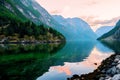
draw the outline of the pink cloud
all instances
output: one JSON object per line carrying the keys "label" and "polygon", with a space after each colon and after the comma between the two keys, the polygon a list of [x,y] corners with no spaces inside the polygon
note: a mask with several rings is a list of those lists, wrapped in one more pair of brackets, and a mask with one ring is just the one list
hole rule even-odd
{"label": "pink cloud", "polygon": [[59,10],[54,10],[49,13],[53,14],[57,14],[62,12]]}

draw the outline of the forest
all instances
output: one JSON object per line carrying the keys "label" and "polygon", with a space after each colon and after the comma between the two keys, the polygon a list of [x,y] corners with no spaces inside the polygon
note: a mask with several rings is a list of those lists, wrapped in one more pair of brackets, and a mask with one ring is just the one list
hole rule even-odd
{"label": "forest", "polygon": [[0,5],[0,10],[2,10],[0,14],[0,40],[1,44],[3,42],[48,42],[53,41],[51,42],[56,41],[64,41],[65,39],[61,33],[60,33],[48,26],[43,24],[37,25],[31,21],[24,17],[25,18],[21,18],[15,15],[4,7],[5,6]]}

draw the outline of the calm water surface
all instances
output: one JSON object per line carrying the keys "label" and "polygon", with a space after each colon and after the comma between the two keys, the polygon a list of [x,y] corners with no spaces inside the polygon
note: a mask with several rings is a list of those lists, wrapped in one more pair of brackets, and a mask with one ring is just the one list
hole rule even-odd
{"label": "calm water surface", "polygon": [[79,75],[91,72],[99,66],[102,60],[106,59],[108,57],[112,54],[114,54],[114,51],[100,43],[100,42],[95,41],[95,42],[84,41],[80,41],[78,42],[68,42],[65,44],[44,44],[34,45],[36,44],[28,45],[0,45],[0,73],[0,80],[10,79],[13,80],[54,80],[65,80],[68,78],[66,77],[70,77],[74,74],[79,74]]}

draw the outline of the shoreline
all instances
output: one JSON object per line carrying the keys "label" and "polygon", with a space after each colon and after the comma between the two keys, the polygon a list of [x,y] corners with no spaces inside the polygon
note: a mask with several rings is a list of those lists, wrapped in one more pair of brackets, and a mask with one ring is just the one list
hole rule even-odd
{"label": "shoreline", "polygon": [[17,42],[0,42],[0,44],[38,44],[51,43],[65,43],[65,41],[19,41]]}
{"label": "shoreline", "polygon": [[114,54],[112,55],[106,59],[102,61],[101,65],[95,70],[92,72],[87,74],[83,74],[79,76],[80,75],[76,75],[76,74],[71,77],[72,78],[67,78],[67,80],[120,80],[120,54]]}

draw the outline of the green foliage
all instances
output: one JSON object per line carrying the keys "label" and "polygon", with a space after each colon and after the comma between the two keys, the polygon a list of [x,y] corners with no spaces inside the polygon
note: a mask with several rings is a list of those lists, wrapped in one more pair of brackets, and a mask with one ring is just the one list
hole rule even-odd
{"label": "green foliage", "polygon": [[0,5],[4,5],[4,0],[0,0]]}
{"label": "green foliage", "polygon": [[[0,40],[5,39],[3,38],[7,38],[10,41],[16,42],[21,41],[32,41],[34,42],[35,40],[42,41],[56,41],[65,40],[65,39],[62,34],[61,34],[55,30],[53,30],[53,29],[42,24],[41,25],[37,25],[32,22],[29,20],[20,12],[19,11],[14,4],[16,3],[23,4],[18,0],[13,1],[11,0],[5,0],[6,2],[10,4],[13,10],[14,11],[12,11],[8,9],[3,5],[0,5],[0,11],[1,9],[0,16]],[[35,16],[38,12],[34,11],[32,11],[34,9],[30,6],[29,6],[31,11],[33,12],[34,12]],[[26,10],[26,8],[24,5],[23,9]],[[38,17],[41,15],[37,15]],[[20,5],[21,7],[23,6],[21,5]]]}
{"label": "green foliage", "polygon": [[15,15],[23,21],[29,20],[16,8],[16,5],[14,4],[16,0],[6,0],[6,2],[10,4],[12,8],[13,12],[14,10],[14,15]]}
{"label": "green foliage", "polygon": [[[54,39],[54,37],[58,37],[60,39],[61,38],[62,40],[62,38],[58,36],[62,35],[60,33],[56,31],[51,28],[47,28],[43,26],[45,25],[40,25],[38,26],[34,24],[34,23],[29,21],[25,22],[19,22],[14,20],[10,20],[12,21],[9,21],[9,25],[8,26],[4,28],[3,26],[0,33],[0,35],[10,36],[14,36],[16,34],[20,35],[15,37],[20,38],[25,38],[25,34],[26,35],[30,38],[32,35],[32,41],[34,38],[38,40],[42,40],[44,39],[39,39],[40,34],[42,38],[43,37],[45,40],[49,40],[51,38],[47,38],[50,36],[48,35],[47,37],[47,34],[51,34],[54,35],[50,37]],[[29,38],[28,40],[30,40]]]}
{"label": "green foliage", "polygon": [[[30,13],[26,10],[29,9],[29,11],[33,13],[33,15],[36,15],[38,17],[40,16],[40,13],[37,10],[33,9],[33,7],[30,5],[28,7],[23,5],[20,0],[15,0],[13,1],[15,4],[19,4],[19,5],[24,10],[24,12],[26,12],[28,14]],[[29,0],[29,2],[32,2]],[[32,4],[32,3],[29,3]],[[29,8],[28,8],[29,7]]]}
{"label": "green foliage", "polygon": [[23,19],[18,17],[19,16],[14,15],[14,13],[13,13],[9,10],[3,6],[1,4],[0,6],[0,12],[1,10],[0,15],[0,24],[1,26],[2,22],[6,23],[10,23],[8,22],[13,20],[17,21],[23,21]]}
{"label": "green foliage", "polygon": [[39,76],[41,75],[48,70],[49,67],[54,64],[54,60],[56,59],[51,59],[54,54],[62,48],[63,48],[64,44],[29,44],[25,45],[17,44],[7,44],[9,45],[0,46],[0,80],[34,80]]}

